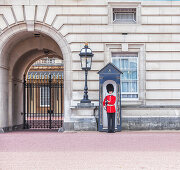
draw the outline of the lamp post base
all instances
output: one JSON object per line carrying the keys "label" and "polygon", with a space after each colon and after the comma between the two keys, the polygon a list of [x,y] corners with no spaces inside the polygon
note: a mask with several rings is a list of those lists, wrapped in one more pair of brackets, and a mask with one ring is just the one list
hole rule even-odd
{"label": "lamp post base", "polygon": [[78,103],[77,106],[79,108],[87,108],[94,107],[94,103]]}
{"label": "lamp post base", "polygon": [[83,99],[79,102],[82,103],[91,103],[91,100],[87,99]]}

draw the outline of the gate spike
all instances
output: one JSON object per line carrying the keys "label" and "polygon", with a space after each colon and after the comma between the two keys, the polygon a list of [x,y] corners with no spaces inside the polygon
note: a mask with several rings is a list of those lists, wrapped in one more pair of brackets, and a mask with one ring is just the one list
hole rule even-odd
{"label": "gate spike", "polygon": [[54,75],[54,82],[56,82],[56,75]]}
{"label": "gate spike", "polygon": [[57,80],[59,84],[59,73],[58,75],[58,79]]}
{"label": "gate spike", "polygon": [[30,82],[31,78],[31,74],[28,80],[29,84]]}
{"label": "gate spike", "polygon": [[43,76],[41,75],[40,79],[41,77],[41,84],[43,81]]}
{"label": "gate spike", "polygon": [[40,74],[37,82],[40,83]]}
{"label": "gate spike", "polygon": [[35,75],[33,73],[33,83],[35,80]]}
{"label": "gate spike", "polygon": [[26,81],[28,81],[28,72],[26,75]]}
{"label": "gate spike", "polygon": [[63,82],[62,73],[61,75],[61,84]]}
{"label": "gate spike", "polygon": [[47,79],[46,80],[48,84],[49,81],[49,75],[47,75]]}

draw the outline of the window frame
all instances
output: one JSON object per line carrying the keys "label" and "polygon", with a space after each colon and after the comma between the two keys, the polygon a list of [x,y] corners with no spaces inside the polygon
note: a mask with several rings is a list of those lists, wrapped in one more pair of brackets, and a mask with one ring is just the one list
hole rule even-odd
{"label": "window frame", "polygon": [[[141,2],[108,2],[108,11],[109,15],[108,16],[109,24],[116,25],[133,25],[131,24],[136,25],[141,24]],[[135,8],[136,10],[136,22],[114,22],[113,19],[113,9],[115,8],[120,8],[118,9],[122,8],[120,9],[125,8]]]}
{"label": "window frame", "polygon": [[130,100],[132,99],[126,100],[122,99],[122,105],[125,106],[133,106],[146,105],[146,44],[144,43],[105,43],[104,63],[104,66],[110,62],[111,62],[112,57],[112,53],[137,53],[139,62],[138,64],[139,68],[139,100]]}
{"label": "window frame", "polygon": [[[114,9],[113,7],[113,23],[126,24],[136,24],[137,20],[137,9],[136,8],[132,8],[135,9],[135,12],[129,11],[131,12],[125,11],[127,12],[114,12],[115,7]],[[125,14],[123,15],[128,14],[132,14],[133,15],[133,19],[132,20],[128,20],[124,21],[126,20],[116,19],[116,15],[118,14],[122,15]],[[120,9],[132,9],[130,8],[117,8]]]}
{"label": "window frame", "polygon": [[[121,94],[122,100],[130,101],[134,100],[135,101],[139,100],[139,93],[140,93],[139,90],[139,80],[140,82],[139,73],[139,57],[138,53],[134,53],[128,52],[130,53],[116,52],[112,52],[111,57],[111,61],[113,64],[113,54],[120,54],[121,56],[123,55],[127,55],[126,57],[115,57],[119,59],[125,58],[124,59],[128,58],[126,59],[131,58],[135,58],[133,57],[128,57],[128,53],[129,54],[133,55],[134,54],[138,57],[135,57],[137,61],[137,81],[136,79],[137,83],[137,92],[122,92],[122,81],[123,83],[122,77],[120,78],[121,82]],[[126,95],[131,94],[137,94],[138,96],[137,98],[123,98],[122,95],[124,94],[128,94]],[[132,80],[128,80],[131,81],[132,83]],[[120,70],[123,72],[121,69]]]}

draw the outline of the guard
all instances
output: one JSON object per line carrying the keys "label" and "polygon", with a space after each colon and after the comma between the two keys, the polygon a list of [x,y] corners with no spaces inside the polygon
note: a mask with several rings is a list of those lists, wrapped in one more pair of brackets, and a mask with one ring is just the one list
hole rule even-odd
{"label": "guard", "polygon": [[104,99],[103,104],[104,108],[107,112],[108,122],[108,133],[115,133],[115,116],[116,110],[115,108],[116,98],[113,94],[114,90],[114,86],[112,84],[108,84],[106,87],[108,94]]}

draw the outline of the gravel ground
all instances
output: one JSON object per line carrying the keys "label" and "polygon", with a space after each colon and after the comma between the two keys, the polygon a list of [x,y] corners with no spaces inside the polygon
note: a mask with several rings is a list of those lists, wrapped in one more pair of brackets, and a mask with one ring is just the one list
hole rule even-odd
{"label": "gravel ground", "polygon": [[74,170],[180,170],[180,131],[173,131],[131,132],[125,131],[112,134],[100,132],[66,132],[62,133],[43,131],[42,132],[36,131],[24,131],[22,132],[12,132],[0,134],[0,170]]}

